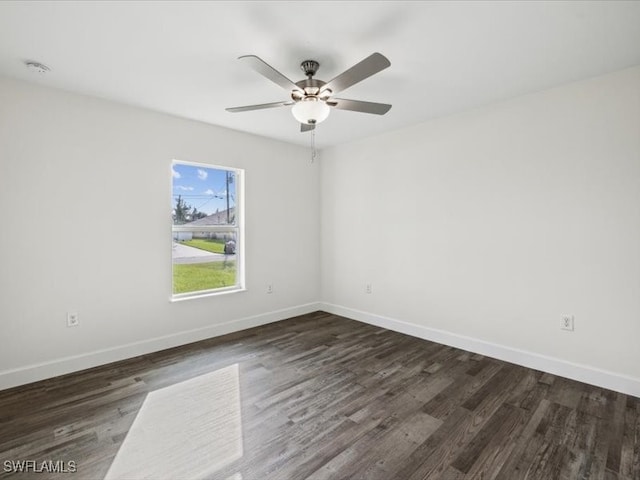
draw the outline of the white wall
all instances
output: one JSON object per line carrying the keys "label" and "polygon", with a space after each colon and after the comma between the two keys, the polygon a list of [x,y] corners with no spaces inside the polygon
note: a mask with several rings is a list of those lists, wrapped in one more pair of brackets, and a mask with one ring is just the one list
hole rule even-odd
{"label": "white wall", "polygon": [[[319,296],[319,177],[317,164],[311,164],[308,149],[84,96],[80,96],[0,78],[0,198],[2,225],[0,237],[0,388],[277,319],[316,309]],[[246,292],[171,303],[170,163],[176,159],[245,168],[246,202]],[[66,328],[66,311],[79,311],[80,327]],[[274,283],[274,294],[266,295],[266,283]]]}
{"label": "white wall", "polygon": [[[515,362],[543,367],[580,379],[640,393],[640,67],[522,97],[323,151],[321,161],[322,296],[329,310],[437,340],[501,356]],[[561,314],[575,314],[574,333],[559,330]],[[365,283],[372,283],[373,294],[365,294]]]}
{"label": "white wall", "polygon": [[[546,91],[323,151],[319,165],[310,163],[307,149],[157,113],[0,78],[0,204],[2,208],[0,243],[0,388],[34,380],[315,310],[319,305],[337,313],[594,383],[640,395],[640,67]],[[170,303],[170,163],[173,158],[246,168],[247,292]],[[575,314],[576,330],[572,333],[559,331],[560,314]],[[67,310],[79,311],[81,326],[65,327]],[[274,283],[274,294],[265,294],[265,284]],[[372,283],[373,294],[365,294],[365,283]],[[138,231],[142,242],[131,238]]]}

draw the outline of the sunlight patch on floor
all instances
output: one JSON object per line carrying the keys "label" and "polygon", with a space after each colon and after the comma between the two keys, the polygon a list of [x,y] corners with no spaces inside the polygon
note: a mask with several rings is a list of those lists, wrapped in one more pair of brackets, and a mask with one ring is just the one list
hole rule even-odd
{"label": "sunlight patch on floor", "polygon": [[[183,478],[196,479],[209,476],[239,459],[243,456],[239,377],[238,364],[234,365],[149,393],[106,475],[105,480],[128,479],[172,479]],[[240,473],[230,476],[230,480],[242,480]]]}

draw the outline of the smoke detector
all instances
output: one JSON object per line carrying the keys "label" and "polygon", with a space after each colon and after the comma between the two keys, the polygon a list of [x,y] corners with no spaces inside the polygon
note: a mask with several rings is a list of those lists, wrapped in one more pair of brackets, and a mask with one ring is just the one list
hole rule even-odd
{"label": "smoke detector", "polygon": [[50,68],[47,66],[38,62],[28,61],[26,61],[25,64],[28,69],[32,72],[39,74],[44,74],[50,71]]}

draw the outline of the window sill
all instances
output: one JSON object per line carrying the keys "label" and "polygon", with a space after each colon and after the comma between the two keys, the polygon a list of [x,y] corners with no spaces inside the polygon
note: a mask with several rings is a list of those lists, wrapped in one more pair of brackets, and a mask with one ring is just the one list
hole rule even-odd
{"label": "window sill", "polygon": [[170,297],[170,302],[181,302],[187,300],[191,300],[203,298],[219,296],[237,293],[246,291],[246,288],[242,287],[240,288],[235,288],[216,291],[212,291],[200,293],[184,294],[179,295],[181,296],[174,296]]}

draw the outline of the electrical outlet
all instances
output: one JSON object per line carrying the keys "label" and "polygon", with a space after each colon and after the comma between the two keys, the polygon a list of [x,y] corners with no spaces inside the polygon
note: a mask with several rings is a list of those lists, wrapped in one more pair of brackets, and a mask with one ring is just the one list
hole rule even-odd
{"label": "electrical outlet", "polygon": [[266,289],[266,293],[268,294],[272,294],[273,292],[273,286],[272,284],[268,284]]}
{"label": "electrical outlet", "polygon": [[562,315],[561,318],[561,329],[564,330],[570,331],[574,331],[574,316],[572,315]]}
{"label": "electrical outlet", "polygon": [[365,290],[366,294],[371,294],[372,292],[372,287],[371,283],[367,283],[365,286]]}
{"label": "electrical outlet", "polygon": [[79,326],[79,317],[78,313],[74,312],[68,312],[67,315],[67,327],[74,327]]}

